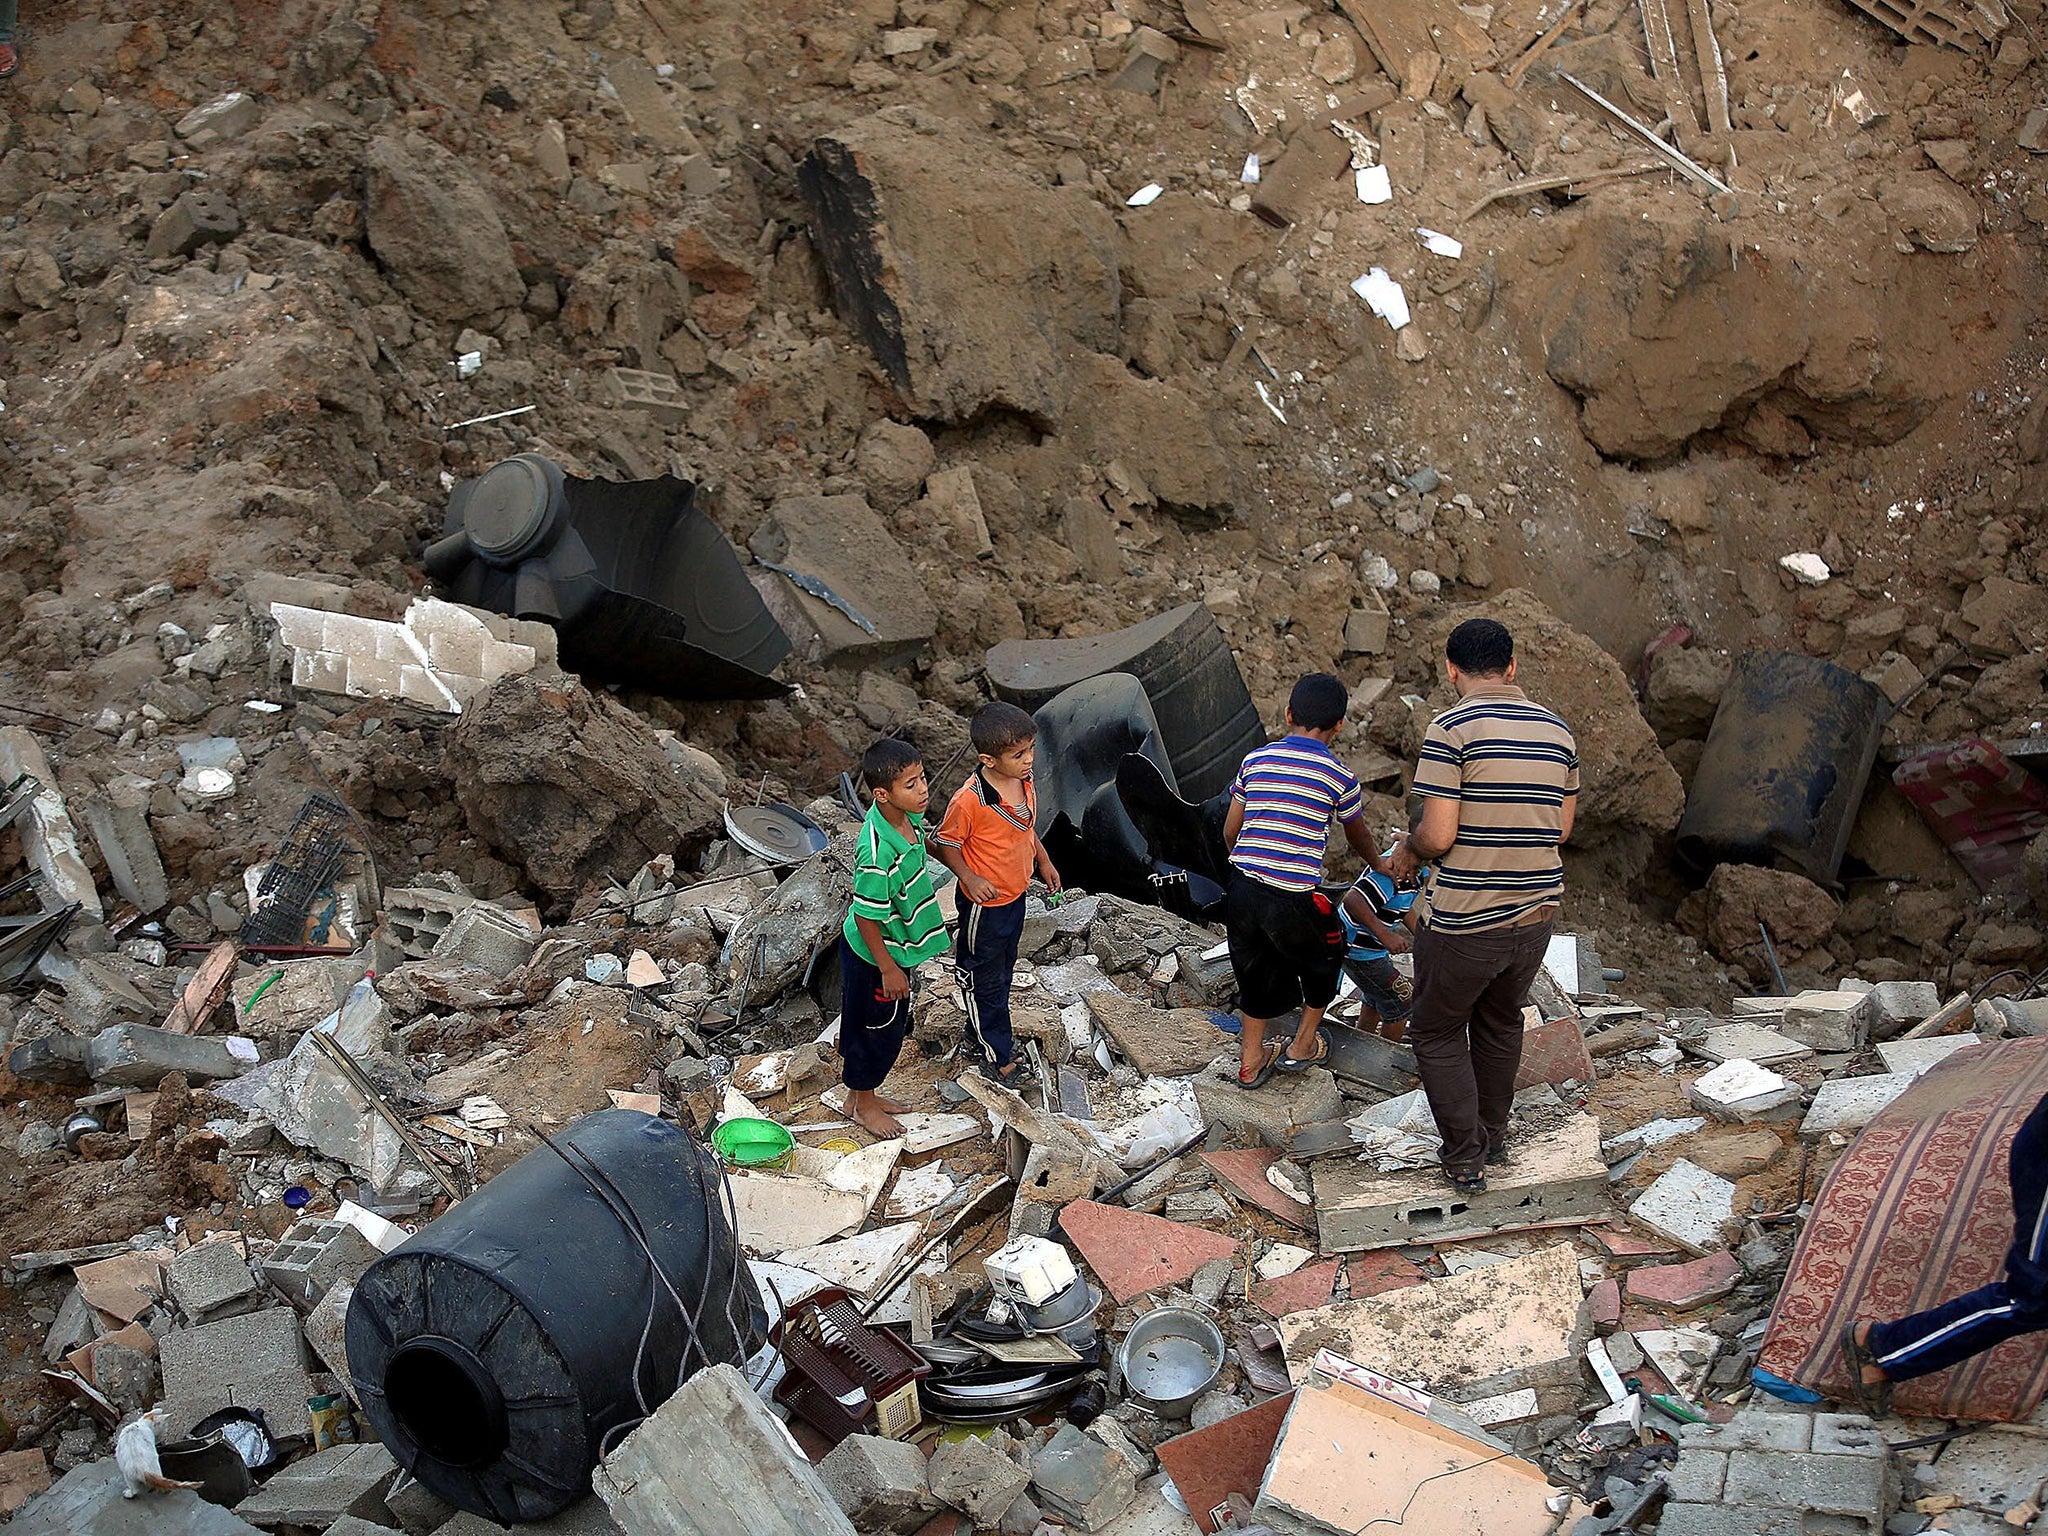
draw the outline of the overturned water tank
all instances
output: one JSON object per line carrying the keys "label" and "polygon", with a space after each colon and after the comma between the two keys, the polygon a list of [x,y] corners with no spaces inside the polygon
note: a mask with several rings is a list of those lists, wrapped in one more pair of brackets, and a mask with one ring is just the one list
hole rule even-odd
{"label": "overturned water tank", "polygon": [[592,1466],[690,1375],[709,1365],[745,1362],[765,1339],[767,1318],[727,1217],[717,1165],[680,1127],[640,1112],[612,1109],[585,1116],[371,1266],[355,1287],[344,1324],[348,1367],[361,1407],[398,1463],[447,1502],[503,1524],[543,1520],[589,1493]]}
{"label": "overturned water tank", "polygon": [[568,476],[558,464],[538,454],[519,454],[453,487],[441,536],[423,553],[426,568],[456,602],[554,626],[563,664],[589,676],[686,698],[759,698],[785,691],[771,675],[792,644],[764,604],[723,532],[694,505],[694,484],[669,476],[623,483]]}
{"label": "overturned water tank", "polygon": [[1874,764],[1890,709],[1881,690],[1857,675],[1824,660],[1790,651],[1747,652],[1737,659],[1717,709],[1676,833],[1679,855],[1701,874],[1723,862],[1748,863],[1787,869],[1825,885],[1837,876]]}
{"label": "overturned water tank", "polygon": [[1111,672],[1135,676],[1152,705],[1161,738],[1182,794],[1201,801],[1229,787],[1246,752],[1266,742],[1266,734],[1228,642],[1210,611],[1200,602],[1181,605],[1134,626],[1094,637],[1003,641],[987,652],[986,673],[997,696],[1034,712],[1071,686]]}

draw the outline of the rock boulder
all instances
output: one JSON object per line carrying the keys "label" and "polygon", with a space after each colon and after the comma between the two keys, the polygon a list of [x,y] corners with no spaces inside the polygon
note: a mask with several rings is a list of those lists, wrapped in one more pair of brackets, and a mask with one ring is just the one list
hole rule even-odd
{"label": "rock boulder", "polygon": [[1793,961],[1822,946],[1833,930],[1842,908],[1833,896],[1802,875],[1749,865],[1721,864],[1712,871],[1706,887],[1706,943],[1715,955],[1726,961],[1756,965],[1760,970],[1767,965],[1758,922],[1768,928],[1781,961]]}
{"label": "rock boulder", "polygon": [[506,678],[470,707],[449,737],[443,766],[471,829],[539,888],[557,897],[570,898],[588,881],[608,876],[624,883],[652,858],[668,853],[694,859],[722,825],[720,799],[707,785],[678,771],[647,722],[601,693],[592,693],[573,681]]}
{"label": "rock boulder", "polygon": [[444,322],[465,319],[520,305],[526,293],[505,228],[490,194],[454,155],[421,134],[380,135],[366,151],[366,230],[370,249],[394,283],[419,310]]}
{"label": "rock boulder", "polygon": [[996,168],[990,155],[964,150],[955,134],[921,130],[876,116],[819,139],[798,171],[814,242],[828,272],[838,307],[916,417],[962,422],[993,406],[1019,412],[1047,429],[1060,421],[1073,388],[1067,358],[1074,352],[1115,352],[1119,341],[1118,235],[1114,219],[1082,188],[1048,189]]}

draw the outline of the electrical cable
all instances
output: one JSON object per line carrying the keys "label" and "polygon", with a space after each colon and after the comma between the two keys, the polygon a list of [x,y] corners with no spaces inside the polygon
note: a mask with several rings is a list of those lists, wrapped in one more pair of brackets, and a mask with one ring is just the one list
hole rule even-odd
{"label": "electrical cable", "polygon": [[1411,1491],[1398,1516],[1389,1517],[1385,1516],[1377,1517],[1354,1529],[1354,1536],[1361,1536],[1365,1532],[1379,1526],[1404,1527],[1407,1516],[1422,1488],[1435,1481],[1444,1479],[1506,1459],[1516,1459],[1516,1452],[1508,1450],[1474,1463],[1433,1474],[1418,1481]]}

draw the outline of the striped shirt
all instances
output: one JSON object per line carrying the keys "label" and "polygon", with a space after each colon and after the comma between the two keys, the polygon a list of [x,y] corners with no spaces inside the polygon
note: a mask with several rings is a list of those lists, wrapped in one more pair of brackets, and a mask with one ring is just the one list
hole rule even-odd
{"label": "striped shirt", "polygon": [[1579,764],[1573,735],[1560,717],[1527,699],[1521,689],[1505,683],[1478,685],[1428,727],[1412,787],[1414,794],[1459,801],[1459,823],[1454,844],[1438,861],[1421,906],[1426,925],[1440,932],[1475,932],[1517,924],[1562,901],[1563,870],[1559,852],[1564,800],[1579,790]]}
{"label": "striped shirt", "polygon": [[1284,891],[1312,891],[1320,881],[1331,819],[1352,823],[1364,813],[1360,783],[1322,741],[1292,734],[1281,741],[1255,749],[1244,758],[1230,792],[1244,807],[1242,828],[1228,858],[1231,865],[1251,878]]}
{"label": "striped shirt", "polygon": [[854,919],[865,916],[880,927],[889,956],[906,970],[944,951],[948,943],[943,916],[930,878],[921,816],[910,816],[912,838],[906,839],[890,824],[879,806],[871,806],[857,834],[852,902],[841,932],[855,953],[871,964],[877,964]]}

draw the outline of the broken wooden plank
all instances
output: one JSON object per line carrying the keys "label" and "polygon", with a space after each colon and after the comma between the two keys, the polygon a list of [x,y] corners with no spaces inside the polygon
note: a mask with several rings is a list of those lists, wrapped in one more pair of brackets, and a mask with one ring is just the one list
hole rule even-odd
{"label": "broken wooden plank", "polygon": [[1407,81],[1419,56],[1432,53],[1443,58],[1486,59],[1491,55],[1491,39],[1477,21],[1449,0],[1338,0],[1338,9],[1358,29],[1386,75],[1395,82]]}
{"label": "broken wooden plank", "polygon": [[1580,7],[1578,3],[1569,4],[1560,19],[1534,41],[1506,74],[1506,83],[1512,88],[1518,88],[1529,70],[1549,49],[1578,17]]}
{"label": "broken wooden plank", "polygon": [[1681,151],[1664,141],[1648,126],[1610,101],[1590,86],[1567,71],[1559,70],[1558,76],[1641,139],[1689,178],[1720,193],[1732,195],[1733,189]]}
{"label": "broken wooden plank", "polygon": [[1682,138],[1695,138],[1700,130],[1678,57],[1675,39],[1664,0],[1638,0],[1654,77],[1663,88],[1669,113]]}
{"label": "broken wooden plank", "polygon": [[1709,0],[1687,0],[1695,51],[1700,69],[1710,128],[1715,135],[1732,133],[1729,87],[1724,58],[1713,30]]}

